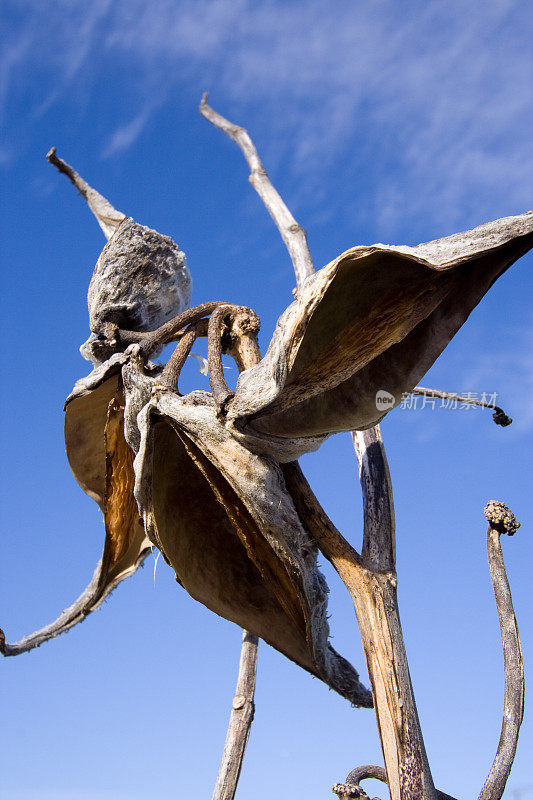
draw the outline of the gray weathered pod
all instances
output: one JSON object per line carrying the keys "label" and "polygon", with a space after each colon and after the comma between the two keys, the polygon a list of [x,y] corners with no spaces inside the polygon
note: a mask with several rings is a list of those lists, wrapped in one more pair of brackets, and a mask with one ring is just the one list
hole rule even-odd
{"label": "gray weathered pod", "polygon": [[141,331],[152,331],[189,307],[191,292],[191,279],[184,255],[171,238],[134,222],[131,218],[124,218],[104,248],[96,264],[88,290],[88,299],[90,331],[103,338],[107,336],[110,324],[126,330]]}
{"label": "gray weathered pod", "polygon": [[[192,283],[185,256],[172,239],[137,223],[116,209],[101,195],[88,185],[73,168],[57,156],[53,147],[46,158],[67,176],[85,199],[108,240],[96,264],[88,290],[89,319],[92,336],[81,348],[83,357],[96,363],[104,360],[119,347],[114,338],[116,328],[134,331],[152,331],[189,307]],[[107,341],[105,347],[95,343],[95,339]]]}
{"label": "gray weathered pod", "polygon": [[213,398],[203,391],[181,397],[148,381],[155,389],[143,391],[133,362],[123,368],[126,395],[140,393],[149,400],[138,414],[128,414],[128,403],[135,410],[144,404],[128,397],[126,412],[126,435],[139,450],[135,459],[135,495],[143,517],[147,534],[176,572],[177,579],[190,595],[221,616],[256,634],[356,705],[372,706],[371,693],[362,685],[354,668],[332,648],[328,641],[327,586],[316,565],[317,550],[287,490],[281,468],[270,460],[253,454],[239,444],[217,418]]}
{"label": "gray weathered pod", "polygon": [[[494,281],[533,245],[533,211],[520,216],[504,218],[469,231],[414,247],[390,247],[382,245],[352,248],[307,280],[297,299],[280,318],[268,351],[260,363],[240,374],[236,391],[228,413],[228,422],[236,436],[250,449],[287,462],[316,447],[332,432],[369,428],[379,422],[387,412],[401,402],[403,392],[410,392],[442,352]],[[380,403],[379,394],[390,404]]]}

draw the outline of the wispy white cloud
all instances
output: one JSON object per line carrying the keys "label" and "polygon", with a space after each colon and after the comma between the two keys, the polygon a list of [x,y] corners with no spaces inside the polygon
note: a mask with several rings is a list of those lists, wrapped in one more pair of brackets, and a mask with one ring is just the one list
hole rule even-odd
{"label": "wispy white cloud", "polygon": [[108,158],[130,148],[136,141],[142,133],[151,116],[156,104],[152,101],[145,104],[134,118],[127,123],[121,125],[114,131],[102,153],[102,158]]}
{"label": "wispy white cloud", "polygon": [[[297,2],[202,0],[161,0],[148,4],[141,0],[94,0],[89,6],[80,0],[62,4],[32,1],[30,20],[12,46],[11,60],[39,61],[54,78],[39,108],[47,108],[74,84],[93,81],[95,73],[113,81],[112,64],[118,65],[136,88],[140,110],[117,127],[103,147],[105,157],[126,151],[141,137],[155,110],[185,83],[196,91],[209,87],[234,113],[251,114],[269,134],[265,157],[275,166],[283,161],[290,140],[292,179],[304,198],[319,188],[320,173],[342,158],[349,181],[356,180],[362,158],[371,159],[376,176],[375,212],[384,226],[394,229],[408,179],[412,215],[427,207],[429,198],[437,197],[443,226],[451,229],[461,217],[496,213],[500,194],[516,210],[528,204],[525,170],[529,155],[530,42],[524,25],[518,24],[528,11],[526,0],[489,0],[479,8],[456,0],[413,3],[408,8],[391,0],[311,2],[304,8]],[[13,82],[13,70],[8,70],[6,81]],[[379,179],[386,170],[387,186]]]}

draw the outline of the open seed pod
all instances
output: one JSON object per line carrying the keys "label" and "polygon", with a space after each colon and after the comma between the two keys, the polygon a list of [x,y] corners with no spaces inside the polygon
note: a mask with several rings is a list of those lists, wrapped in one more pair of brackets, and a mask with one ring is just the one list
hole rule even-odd
{"label": "open seed pod", "polygon": [[[151,399],[136,417],[126,415],[126,435],[140,436],[139,450],[134,463],[136,478],[135,493],[148,535],[175,571],[177,579],[190,595],[213,611],[257,635],[358,706],[372,706],[371,694],[360,682],[356,670],[329,645],[326,612],[327,585],[316,564],[317,549],[297,513],[278,464],[253,454],[239,444],[217,418],[213,398],[203,391],[181,397],[156,384]],[[126,375],[133,365],[124,368],[126,391],[139,383]]]}
{"label": "open seed pod", "polygon": [[329,433],[372,427],[411,390],[428,370],[496,279],[516,260],[533,246],[533,211],[520,216],[501,219],[469,231],[414,247],[359,246],[343,254],[306,281],[297,299],[280,318],[267,353],[259,364],[241,373],[227,419],[235,435],[256,452],[267,454],[283,462],[314,449]]}
{"label": "open seed pod", "polygon": [[57,156],[53,147],[46,158],[69,178],[87,202],[108,240],[96,264],[88,290],[89,319],[92,336],[81,348],[82,356],[96,363],[104,360],[121,347],[113,336],[117,328],[133,331],[152,331],[189,307],[192,283],[185,256],[171,238],[139,224],[116,209],[101,195],[89,186],[73,168]]}
{"label": "open seed pod", "polygon": [[152,547],[145,534],[134,497],[133,453],[124,438],[124,396],[120,370],[127,357],[120,352],[77,383],[65,404],[65,435],[67,454],[71,468],[82,489],[99,504],[104,514],[105,536],[103,554],[90,583],[73,605],[65,610],[55,622],[11,645],[0,642],[0,649],[4,655],[16,655],[31,649],[71,628],[100,606],[103,601],[118,584],[137,570]]}

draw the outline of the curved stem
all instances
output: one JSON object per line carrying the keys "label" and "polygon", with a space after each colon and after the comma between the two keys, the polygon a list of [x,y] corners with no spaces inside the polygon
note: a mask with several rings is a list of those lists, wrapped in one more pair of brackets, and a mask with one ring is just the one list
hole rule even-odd
{"label": "curved stem", "polygon": [[502,408],[488,401],[478,400],[442,390],[430,389],[418,386],[413,389],[410,394],[426,397],[432,399],[437,399],[453,401],[490,409],[494,410],[493,419],[496,424],[505,427],[511,424],[513,420],[504,412]]}
{"label": "curved stem", "polygon": [[224,414],[227,403],[235,394],[228,387],[225,380],[222,361],[223,347],[222,340],[225,327],[228,323],[230,314],[234,306],[224,305],[217,308],[211,315],[208,328],[208,371],[211,390],[219,414]]}
{"label": "curved stem", "polygon": [[254,714],[254,698],[257,663],[258,637],[243,629],[242,645],[237,682],[221,765],[213,794],[212,800],[233,800],[240,774],[245,751]]}
{"label": "curved stem", "polygon": [[259,316],[249,307],[226,304],[218,307],[211,315],[208,327],[208,368],[211,390],[217,406],[219,415],[226,414],[228,402],[234,397],[234,392],[229,389],[225,380],[222,359],[222,353],[229,353],[234,359],[240,372],[253,366],[260,361],[260,352],[256,337],[260,327]]}
{"label": "curved stem", "polygon": [[523,717],[524,705],[524,676],[523,661],[519,633],[503,557],[500,538],[503,533],[513,536],[520,525],[512,513],[502,502],[492,501],[485,507],[485,514],[489,522],[487,534],[487,546],[489,565],[501,630],[504,661],[505,684],[502,725],[499,743],[492,767],[479,796],[479,800],[499,800],[503,793],[515,756],[519,732]]}
{"label": "curved stem", "polygon": [[48,161],[58,169],[61,173],[65,174],[83,197],[96,218],[107,239],[110,239],[116,229],[125,218],[126,220],[126,215],[114,208],[107,200],[95,190],[68,164],[57,156],[55,147],[52,147],[46,157]]}
{"label": "curved stem", "polygon": [[172,355],[163,370],[158,380],[158,382],[171,388],[179,394],[178,380],[182,369],[198,336],[198,329],[196,324],[188,328],[178,343]]}
{"label": "curved stem", "polygon": [[[367,796],[360,786],[360,781],[367,779],[376,779],[388,785],[387,772],[383,767],[372,765],[365,765],[356,768],[349,773],[344,784],[335,784],[332,791],[340,797],[348,797],[352,796],[366,798]],[[441,791],[436,790],[437,800],[454,800],[456,799]],[[360,790],[357,794],[350,790]],[[374,800],[379,800],[375,797]]]}
{"label": "curved stem", "polygon": [[262,163],[253,142],[245,129],[229,121],[209,106],[207,102],[208,92],[203,95],[199,108],[200,113],[216,127],[228,135],[240,148],[251,170],[249,178],[250,182],[261,198],[278,229],[289,253],[294,268],[298,289],[306,278],[314,273],[314,268],[307,242],[306,232],[297,222],[272,184]]}
{"label": "curved stem", "polygon": [[124,345],[139,343],[143,354],[148,357],[162,346],[176,340],[182,333],[184,328],[199,322],[205,317],[209,315],[220,305],[229,305],[224,301],[210,301],[191,308],[167,322],[154,331],[144,332],[119,329],[115,334],[118,340]]}

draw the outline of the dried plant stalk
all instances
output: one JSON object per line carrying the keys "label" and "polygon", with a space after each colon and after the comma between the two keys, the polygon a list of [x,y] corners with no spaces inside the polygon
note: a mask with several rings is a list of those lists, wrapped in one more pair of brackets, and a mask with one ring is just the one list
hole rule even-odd
{"label": "dried plant stalk", "polygon": [[[354,602],[374,692],[374,700],[392,800],[435,800],[435,792],[426,756],[411,685],[396,601],[396,577],[392,571],[381,574],[367,569],[360,557],[328,520],[296,464],[286,464],[283,468],[285,479],[299,513],[325,556],[332,562],[349,591]],[[253,183],[279,230],[292,258],[299,290],[306,278],[315,271],[306,240],[302,240],[297,223],[293,229],[283,224],[288,215],[294,220],[277,191],[262,191]],[[199,109],[213,124],[232,138],[240,147],[249,164],[257,163],[260,185],[271,185],[248,134],[208,107],[205,94]],[[378,551],[371,541],[378,531],[368,525],[367,552]],[[300,258],[293,255],[297,246],[304,248],[304,256]],[[394,531],[386,531],[384,522],[383,534],[393,542]],[[384,660],[379,662],[378,651]]]}
{"label": "dried plant stalk", "polygon": [[242,766],[245,751],[254,714],[254,702],[255,682],[257,663],[258,637],[243,629],[241,655],[237,682],[223,755],[213,795],[211,800],[233,800],[236,790]]}
{"label": "dried plant stalk", "polygon": [[515,757],[519,731],[523,719],[524,707],[524,667],[520,639],[504,562],[500,539],[502,534],[514,535],[519,525],[511,511],[501,502],[491,500],[485,508],[485,514],[489,523],[487,534],[487,548],[489,564],[501,630],[504,661],[505,687],[501,733],[496,755],[490,772],[479,796],[479,800],[500,800],[504,790]]}

